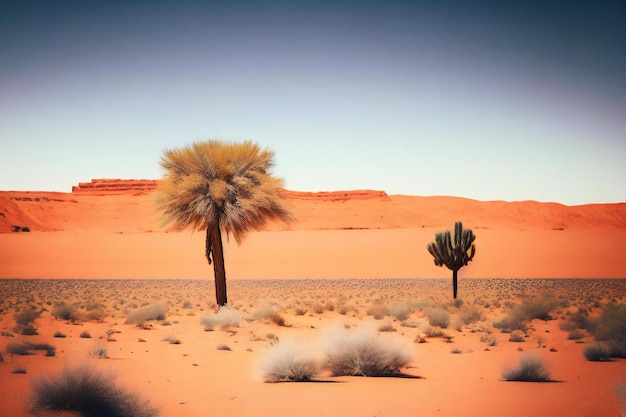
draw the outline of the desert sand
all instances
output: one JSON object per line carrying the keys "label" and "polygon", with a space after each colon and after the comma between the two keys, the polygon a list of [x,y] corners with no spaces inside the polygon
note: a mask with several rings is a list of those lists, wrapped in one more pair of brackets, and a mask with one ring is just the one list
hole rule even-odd
{"label": "desert sand", "polygon": [[[296,220],[289,225],[271,224],[266,230],[250,234],[241,245],[228,241],[225,255],[231,307],[242,313],[238,327],[206,331],[200,320],[216,313],[211,270],[203,256],[204,236],[201,232],[173,231],[161,225],[154,209],[154,181],[98,181],[79,185],[70,193],[0,191],[0,262],[0,416],[27,417],[33,379],[56,374],[65,366],[84,364],[116,375],[118,384],[161,410],[160,416],[230,415],[235,416],[618,416],[624,412],[613,386],[626,378],[626,362],[623,358],[605,362],[587,362],[581,351],[594,340],[589,332],[574,341],[562,327],[581,307],[597,318],[606,303],[625,304],[626,203],[569,207],[554,203],[479,201],[450,197],[389,196],[380,191],[316,193],[284,192]],[[402,371],[405,377],[332,376],[325,370],[310,383],[265,383],[257,370],[269,347],[294,339],[319,352],[330,327],[355,328],[374,322],[380,336],[398,337],[408,343],[412,360]],[[434,266],[426,247],[436,233],[452,227],[459,219],[477,235],[476,259],[460,272],[460,308],[451,302],[450,270]],[[549,320],[529,319],[523,342],[514,342],[492,324],[507,315],[513,306],[538,297],[555,301]],[[502,381],[502,371],[528,352],[543,358],[555,382],[543,383]],[[446,309],[452,319],[443,337],[423,337],[429,328],[428,309]],[[166,312],[164,320],[151,320],[140,327],[125,320],[144,305],[160,304]],[[37,335],[25,336],[16,331],[15,312],[30,308],[43,312],[33,323]],[[37,350],[27,357],[6,352],[11,342],[47,343],[57,348],[54,357]],[[52,315],[59,301],[73,306],[78,314],[70,320]],[[462,320],[467,310],[479,314],[467,323]],[[270,309],[282,320],[258,313]],[[400,305],[407,316],[393,315]],[[93,307],[99,313],[89,319]],[[374,312],[384,306],[379,318]]]}

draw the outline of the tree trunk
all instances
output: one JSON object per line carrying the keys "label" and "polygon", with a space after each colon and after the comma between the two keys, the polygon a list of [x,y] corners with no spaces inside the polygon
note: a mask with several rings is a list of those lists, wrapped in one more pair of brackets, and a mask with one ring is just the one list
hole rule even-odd
{"label": "tree trunk", "polygon": [[458,270],[453,270],[453,296],[455,300],[457,297],[458,280],[457,279]]}
{"label": "tree trunk", "polygon": [[226,279],[221,231],[220,230],[219,220],[214,221],[214,225],[211,229],[207,230],[207,242],[210,242],[214,269],[214,276],[216,295],[216,301],[219,306],[223,306],[228,303],[226,285]]}

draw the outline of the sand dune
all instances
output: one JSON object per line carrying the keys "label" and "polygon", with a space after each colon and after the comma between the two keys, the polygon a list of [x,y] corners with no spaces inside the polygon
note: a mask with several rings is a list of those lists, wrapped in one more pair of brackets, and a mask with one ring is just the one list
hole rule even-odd
{"label": "sand dune", "polygon": [[[228,241],[226,259],[229,278],[342,278],[447,277],[450,271],[435,267],[425,248],[437,232],[447,229],[460,220],[477,234],[477,254],[474,261],[461,272],[461,277],[530,277],[613,278],[624,277],[626,262],[621,250],[626,244],[626,204],[601,204],[570,207],[554,203],[489,201],[485,202],[453,197],[424,197],[388,195],[380,191],[365,190],[321,193],[283,192],[296,218],[292,224],[270,224],[265,231],[250,234],[241,246]],[[212,274],[203,255],[203,232],[175,232],[162,226],[155,208],[155,181],[97,180],[74,187],[73,193],[27,192],[0,192],[0,230],[7,233],[0,233],[0,278],[134,278],[207,277]]]}

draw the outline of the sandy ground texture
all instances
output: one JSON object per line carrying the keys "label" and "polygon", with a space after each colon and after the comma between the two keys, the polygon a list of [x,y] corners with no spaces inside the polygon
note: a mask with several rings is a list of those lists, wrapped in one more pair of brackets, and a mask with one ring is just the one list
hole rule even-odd
{"label": "sandy ground texture", "polygon": [[[626,203],[569,207],[554,203],[479,201],[450,197],[389,196],[380,191],[316,193],[284,192],[296,220],[290,224],[270,224],[265,231],[251,233],[240,246],[231,241],[225,247],[230,307],[242,315],[234,326],[206,331],[201,319],[216,315],[212,269],[205,261],[203,232],[175,231],[161,225],[154,205],[156,181],[99,180],[77,186],[72,193],[0,192],[0,416],[26,417],[34,382],[48,374],[54,379],[63,368],[84,365],[116,376],[116,385],[161,409],[161,416],[458,416],[617,416],[624,413],[616,388],[626,379],[626,361],[618,358],[604,362],[588,362],[582,354],[603,328],[622,329],[626,287]],[[390,347],[399,342],[410,359],[402,368],[402,377],[334,376],[325,368],[308,383],[265,383],[259,368],[273,347],[295,342],[309,354],[325,358],[333,329],[357,330],[371,324],[375,340],[382,337]],[[438,232],[451,228],[459,220],[477,235],[475,260],[460,271],[460,304],[452,303],[450,271],[435,266],[425,247]],[[527,354],[537,355],[551,372],[552,382],[503,382],[502,372]],[[495,324],[523,310],[521,342],[515,342]],[[137,325],[126,321],[143,308],[161,308],[164,317]],[[46,349],[30,350],[28,355],[16,354],[14,349],[25,344],[54,347],[54,355],[46,356]],[[443,311],[450,319],[445,329],[430,322],[431,311]],[[37,316],[26,327],[16,322],[21,313],[33,310]],[[549,310],[532,318],[526,310]],[[612,324],[597,324],[608,314]],[[64,307],[71,315],[58,313]]]}
{"label": "sandy ground texture", "polygon": [[[0,416],[26,417],[33,381],[43,376],[59,374],[64,367],[82,364],[116,376],[116,384],[162,410],[160,416],[353,416],[618,416],[623,412],[615,386],[626,379],[626,361],[588,362],[581,352],[594,338],[585,330],[574,340],[565,326],[581,308],[590,311],[590,317],[598,317],[606,303],[626,304],[626,283],[622,280],[464,280],[459,290],[463,304],[452,304],[449,280],[248,280],[232,281],[230,288],[231,308],[242,313],[237,325],[206,331],[200,320],[215,315],[211,282],[199,280],[0,280],[2,299],[0,350],[4,359],[0,364]],[[310,382],[266,383],[259,369],[270,348],[295,341],[309,353],[323,355],[330,328],[356,330],[371,322],[375,328],[375,337],[400,339],[411,359],[396,377],[333,376],[324,370]],[[510,341],[511,335],[492,326],[523,301],[549,304],[549,319],[528,319],[521,343]],[[540,357],[550,371],[553,382],[507,382],[502,379],[503,369],[515,366],[521,356],[531,354]],[[15,312],[31,308],[44,312],[31,323],[38,334],[27,337],[16,332]],[[41,350],[25,356],[8,353],[9,343],[46,343],[55,347],[55,356],[47,356]],[[126,320],[140,309],[156,305],[162,306],[165,313],[161,320],[147,320],[141,327]],[[432,327],[428,314],[433,309],[445,310],[451,319],[446,328]],[[63,302],[72,307],[69,319],[61,316],[57,307]]]}

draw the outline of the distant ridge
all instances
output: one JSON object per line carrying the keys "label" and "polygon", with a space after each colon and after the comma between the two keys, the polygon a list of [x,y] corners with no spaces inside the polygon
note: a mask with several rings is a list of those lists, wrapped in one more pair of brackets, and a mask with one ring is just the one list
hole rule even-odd
{"label": "distant ridge", "polygon": [[93,179],[89,182],[79,182],[77,186],[72,186],[72,194],[79,194],[102,195],[127,194],[137,195],[144,194],[154,191],[158,184],[158,180],[151,180],[143,179],[139,180],[129,179]]}
{"label": "distant ridge", "polygon": [[[295,221],[291,224],[269,223],[266,230],[346,230],[369,229],[449,228],[457,221],[462,221],[468,227],[479,229],[518,230],[565,230],[626,232],[626,203],[567,206],[558,203],[487,201],[478,201],[465,198],[438,196],[429,197],[398,195],[388,195],[383,191],[365,190],[310,192],[282,190],[281,193],[294,214]],[[71,193],[15,191],[0,191],[0,233],[66,231],[152,232],[165,231],[155,207],[155,191],[160,180],[95,179],[74,186]]]}

